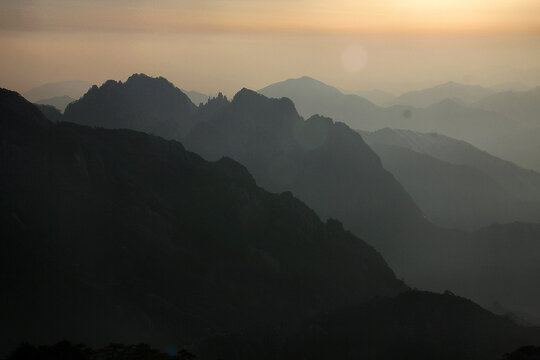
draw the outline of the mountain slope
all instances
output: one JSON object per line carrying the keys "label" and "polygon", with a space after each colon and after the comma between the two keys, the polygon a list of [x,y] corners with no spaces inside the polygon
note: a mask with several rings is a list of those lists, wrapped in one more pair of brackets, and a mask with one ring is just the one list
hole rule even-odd
{"label": "mountain slope", "polygon": [[346,305],[399,293],[408,288],[393,273],[375,250],[342,228],[341,224],[333,220],[322,223],[312,210],[288,193],[272,194],[260,189],[243,166],[227,158],[211,163],[186,150],[179,143],[132,131],[95,129],[64,122],[54,124],[44,118],[38,109],[13,92],[0,89],[1,167],[0,172],[1,286],[3,290],[1,313],[2,349],[12,348],[23,339],[34,343],[55,342],[65,338],[92,343],[148,341],[162,346],[195,341],[201,337],[251,328],[279,326],[282,332],[308,317]]}
{"label": "mountain slope", "polygon": [[419,153],[404,147],[374,143],[369,146],[381,157],[384,168],[391,172],[405,188],[429,219],[435,223],[450,228],[469,229],[476,229],[496,222],[505,223],[515,221],[526,221],[535,222],[540,221],[540,202],[523,201],[509,194],[494,180],[479,170],[470,166],[454,164],[439,160],[429,155]]}
{"label": "mountain slope", "polygon": [[369,145],[381,144],[402,147],[431,156],[448,163],[469,166],[479,170],[493,179],[508,193],[521,200],[540,200],[540,173],[521,168],[510,162],[500,159],[465,142],[435,133],[426,134],[412,131],[390,129],[386,128],[375,132],[361,132],[362,136]]}
{"label": "mountain slope", "polygon": [[81,98],[75,102],[68,105],[64,113],[63,120],[84,125],[95,126],[113,129],[118,128],[127,128],[154,134],[170,139],[178,138],[184,135],[194,125],[192,114],[196,111],[196,107],[184,93],[164,78],[151,78],[143,74],[134,74],[125,83],[109,80],[100,87],[94,86]]}

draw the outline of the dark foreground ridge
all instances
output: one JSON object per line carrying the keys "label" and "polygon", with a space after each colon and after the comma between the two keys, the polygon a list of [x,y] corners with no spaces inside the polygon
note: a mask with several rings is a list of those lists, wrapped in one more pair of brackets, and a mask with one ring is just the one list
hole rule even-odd
{"label": "dark foreground ridge", "polygon": [[381,256],[371,247],[345,230],[338,221],[321,222],[316,214],[289,193],[272,194],[261,189],[243,166],[227,158],[211,163],[184,149],[180,143],[133,131],[95,129],[64,122],[54,124],[45,119],[38,109],[15,93],[2,89],[0,96],[2,157],[0,183],[2,233],[1,252],[3,301],[2,318],[3,345],[16,343],[23,339],[34,342],[58,341],[69,334],[71,340],[100,344],[111,341],[130,342],[139,338],[162,345],[181,339],[191,340],[210,334],[263,326],[292,328],[294,324],[318,313],[381,296],[391,296],[407,289],[394,275]]}

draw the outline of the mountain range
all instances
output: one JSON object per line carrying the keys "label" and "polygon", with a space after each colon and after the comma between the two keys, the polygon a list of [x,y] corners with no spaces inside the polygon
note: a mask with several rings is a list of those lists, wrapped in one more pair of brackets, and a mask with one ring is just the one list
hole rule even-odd
{"label": "mountain range", "polygon": [[[435,132],[471,143],[475,146],[526,167],[540,171],[540,144],[534,136],[527,136],[528,130],[537,133],[540,128],[537,121],[538,94],[536,89],[524,92],[511,92],[495,93],[488,89],[454,83],[448,83],[436,87],[402,95],[407,98],[419,97],[426,99],[424,103],[401,101],[395,100],[395,104],[405,103],[409,104],[380,107],[360,96],[344,94],[338,89],[308,77],[303,77],[272,84],[258,91],[262,94],[272,97],[288,97],[295,103],[300,114],[306,118],[316,113],[345,123],[354,129],[366,131],[376,131],[386,127],[424,132]],[[455,97],[461,91],[469,96]],[[423,107],[415,107],[410,104],[420,105]]]}
{"label": "mountain range", "polygon": [[57,341],[68,335],[77,341],[132,341],[141,337],[164,346],[179,340],[193,341],[199,337],[252,327],[277,326],[285,322],[291,326],[314,315],[381,296],[391,296],[407,290],[407,286],[396,278],[381,256],[370,246],[347,231],[335,220],[321,221],[313,211],[289,193],[273,194],[261,189],[243,166],[227,157],[211,163],[186,150],[180,143],[129,130],[94,129],[66,122],[52,123],[36,108],[16,93],[2,89],[0,96],[2,151],[1,191],[2,251],[2,348],[22,340],[38,342]]}
{"label": "mountain range", "polygon": [[[35,343],[52,343],[66,336],[101,347],[104,343],[148,341],[161,347],[189,344],[202,359],[234,358],[289,359],[304,357],[323,360],[329,357],[379,359],[492,359],[525,344],[540,345],[540,328],[519,326],[447,291],[444,295],[412,291],[396,277],[378,252],[331,219],[324,222],[302,202],[288,192],[277,194],[261,189],[245,167],[226,156],[212,163],[189,151],[177,142],[130,130],[110,130],[48,120],[39,109],[14,92],[2,89],[0,93],[1,162],[0,181],[1,261],[3,298],[1,310],[2,349],[13,348],[21,339]],[[249,113],[259,109],[273,119],[276,130],[262,148],[271,151],[274,140],[283,140],[293,105],[287,100],[271,100],[244,89],[229,103],[224,97],[216,98],[212,113],[229,125],[251,124],[252,130],[264,126],[265,118],[250,119]],[[298,143],[313,151],[321,146],[321,133],[331,149],[332,137],[350,138],[341,151],[363,149],[362,159],[373,166],[381,166],[376,157],[352,130],[323,118],[314,118],[297,129]],[[478,240],[490,243],[494,237],[505,248],[506,233],[492,227],[479,232]],[[534,253],[520,254],[523,272],[535,271]],[[517,227],[525,242],[534,243],[536,228],[526,225]],[[470,259],[475,259],[483,249],[470,242]],[[392,184],[391,176],[384,171],[378,175],[382,183]],[[509,267],[496,281],[505,282]],[[501,267],[509,259],[495,257]],[[516,246],[510,251],[527,251],[526,247]]]}
{"label": "mountain range", "polygon": [[65,95],[62,96],[54,97],[46,99],[43,99],[36,101],[36,104],[46,105],[50,105],[53,106],[59,110],[59,111],[63,112],[69,103],[70,103],[76,100],[75,99],[69,96]]}
{"label": "mountain range", "polygon": [[[42,102],[46,99],[57,98],[66,96],[72,99],[77,99],[87,92],[92,85],[86,81],[76,80],[69,80],[67,81],[53,82],[40,85],[27,91],[23,94],[25,98],[32,102]],[[45,103],[45,104],[54,105],[54,104]]]}
{"label": "mountain range", "polygon": [[[288,99],[271,99],[244,88],[230,101],[220,94],[195,110],[177,114],[176,122],[187,124],[190,129],[184,137],[178,137],[189,149],[198,153],[208,160],[216,160],[223,156],[230,157],[246,166],[260,186],[274,192],[290,191],[324,218],[336,218],[343,222],[344,226],[377,248],[397,273],[413,286],[438,291],[449,289],[488,306],[497,301],[516,312],[539,314],[540,292],[535,271],[524,275],[519,281],[535,290],[515,289],[515,293],[500,291],[502,284],[485,281],[485,270],[497,266],[492,257],[481,256],[474,262],[463,262],[459,259],[469,258],[469,243],[479,244],[476,252],[494,252],[504,258],[505,254],[502,247],[493,250],[488,243],[475,241],[475,234],[436,226],[429,220],[405,189],[384,167],[376,153],[365,143],[359,134],[343,124],[321,116],[314,116],[305,121],[296,111],[295,104]],[[509,224],[499,228],[509,242],[517,230]],[[111,109],[122,109],[137,97],[126,96],[123,103],[109,102]],[[73,112],[74,121],[94,111],[90,108],[77,108],[81,113]],[[115,126],[140,129],[139,119],[132,125],[129,117],[125,117],[126,122]],[[525,290],[533,304],[520,302],[517,294]],[[521,263],[515,258],[509,257],[508,269],[519,269]],[[139,86],[136,91],[143,98],[151,86]],[[530,243],[528,250],[532,256],[539,253],[534,248],[540,244]],[[106,89],[96,88],[96,98],[103,98]],[[145,81],[163,82],[164,80],[145,77]],[[540,230],[533,227],[531,231],[540,237]],[[514,271],[508,271],[508,278],[513,280]],[[477,288],[468,287],[469,282],[476,284]],[[152,116],[147,125],[153,126]],[[449,258],[448,250],[455,254]]]}

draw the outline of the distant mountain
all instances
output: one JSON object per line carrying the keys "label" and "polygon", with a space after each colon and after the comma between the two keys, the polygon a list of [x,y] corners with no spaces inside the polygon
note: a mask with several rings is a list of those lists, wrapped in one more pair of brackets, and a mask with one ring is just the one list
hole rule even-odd
{"label": "distant mountain", "polygon": [[519,82],[506,82],[502,83],[496,84],[488,88],[492,89],[496,92],[517,91],[527,91],[531,89],[531,87]]}
{"label": "distant mountain", "polygon": [[59,109],[51,105],[37,104],[35,104],[36,106],[49,121],[56,122],[61,121],[62,117],[62,114]]}
{"label": "distant mountain", "polygon": [[366,132],[361,132],[363,139],[371,146],[378,144],[397,146],[406,148],[416,152],[428,155],[445,162],[458,165],[465,165],[481,171],[492,179],[507,193],[519,199],[527,201],[533,200],[540,201],[540,174],[534,171],[521,168],[510,162],[501,159],[477,148],[468,143],[442,135],[434,133],[422,133],[405,130],[396,130],[387,128],[372,133]]}
{"label": "distant mountain", "polygon": [[75,102],[68,105],[64,113],[63,120],[84,125],[103,127],[111,129],[126,128],[145,132],[161,136],[170,139],[180,138],[195,124],[192,115],[196,112],[196,107],[182,91],[163,78],[152,78],[142,74],[135,74],[128,78],[125,83],[109,80],[100,87],[94,86],[81,98]]}
{"label": "distant mountain", "polygon": [[283,82],[271,85],[258,92],[271,97],[288,97],[295,103],[300,114],[305,117],[317,114],[330,117],[337,121],[343,122],[355,129],[369,131],[375,131],[386,127],[407,129],[425,132],[436,132],[462,139],[483,148],[489,143],[514,129],[514,124],[503,115],[479,108],[475,108],[464,105],[460,99],[444,99],[425,108],[418,108],[407,105],[396,105],[389,107],[380,107],[357,95],[345,95],[337,89],[310,78],[305,77],[298,79],[290,79]]}
{"label": "distant mountain", "polygon": [[492,153],[510,160],[523,167],[535,170],[536,172],[540,172],[540,126],[536,127],[524,128],[517,128],[513,131],[496,139],[494,142],[488,145],[488,150]]}
{"label": "distant mountain", "polygon": [[494,90],[475,85],[467,85],[454,82],[448,82],[429,88],[407,92],[397,97],[393,100],[393,104],[400,105],[405,105],[420,108],[425,108],[429,106],[440,102],[447,99],[456,99],[465,103],[471,103],[479,101],[493,94]]}
{"label": "distant mountain", "polygon": [[511,91],[496,93],[475,103],[474,106],[502,114],[520,124],[520,126],[540,127],[540,86],[527,91]]}
{"label": "distant mountain", "polygon": [[78,99],[93,85],[87,82],[78,80],[70,80],[68,81],[64,81],[51,83],[47,83],[31,89],[24,93],[24,97],[33,102],[36,102],[44,99],[48,99],[56,97],[68,96],[74,99]]}
{"label": "distant mountain", "polygon": [[2,304],[0,308],[1,349],[14,348],[22,340],[38,343],[55,342],[65,338],[96,344],[115,342],[149,341],[162,346],[197,341],[208,336],[268,327],[278,329],[285,334],[310,317],[380,296],[391,296],[408,289],[394,275],[381,256],[371,247],[347,231],[334,219],[324,223],[305,205],[289,193],[273,194],[261,189],[243,166],[226,157],[211,163],[184,149],[180,143],[128,130],[95,129],[65,122],[51,123],[33,106],[16,93],[1,89],[0,94],[0,130],[2,159],[0,173],[0,229],[2,241],[0,245]]}
{"label": "distant mountain", "polygon": [[[325,84],[312,78],[306,76],[296,79],[290,79],[270,85],[256,92],[269,97],[277,98],[286,97],[290,99],[294,102],[296,108],[301,115],[306,118],[316,114],[331,117],[335,120],[344,122],[350,126],[355,128],[370,129],[378,126],[377,122],[379,117],[380,108],[371,102],[357,95],[346,95],[336,88]],[[360,120],[367,120],[366,127],[357,126]],[[356,119],[353,121],[344,121],[345,118],[349,119]]]}
{"label": "distant mountain", "polygon": [[76,100],[75,99],[66,95],[61,96],[49,98],[36,101],[35,103],[45,105],[51,105],[63,112],[69,103],[70,103]]}
{"label": "distant mountain", "polygon": [[204,104],[210,99],[210,96],[196,91],[188,91],[182,90],[190,99],[195,105]]}

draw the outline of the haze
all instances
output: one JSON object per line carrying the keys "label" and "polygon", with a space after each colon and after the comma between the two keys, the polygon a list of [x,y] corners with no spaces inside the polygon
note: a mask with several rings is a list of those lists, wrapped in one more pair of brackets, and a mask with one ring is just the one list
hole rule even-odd
{"label": "haze", "polygon": [[7,0],[0,4],[0,64],[5,71],[0,74],[1,86],[23,91],[45,82],[78,79],[98,84],[109,78],[124,79],[134,72],[165,76],[180,87],[210,93],[221,91],[231,95],[242,87],[259,88],[286,78],[308,75],[348,90],[377,89],[398,93],[451,80],[465,83],[491,86],[503,83],[519,83],[530,87],[540,84],[540,3],[534,0],[462,1],[393,0],[363,1],[339,0],[331,3],[319,0],[271,1],[266,0],[126,1]]}

